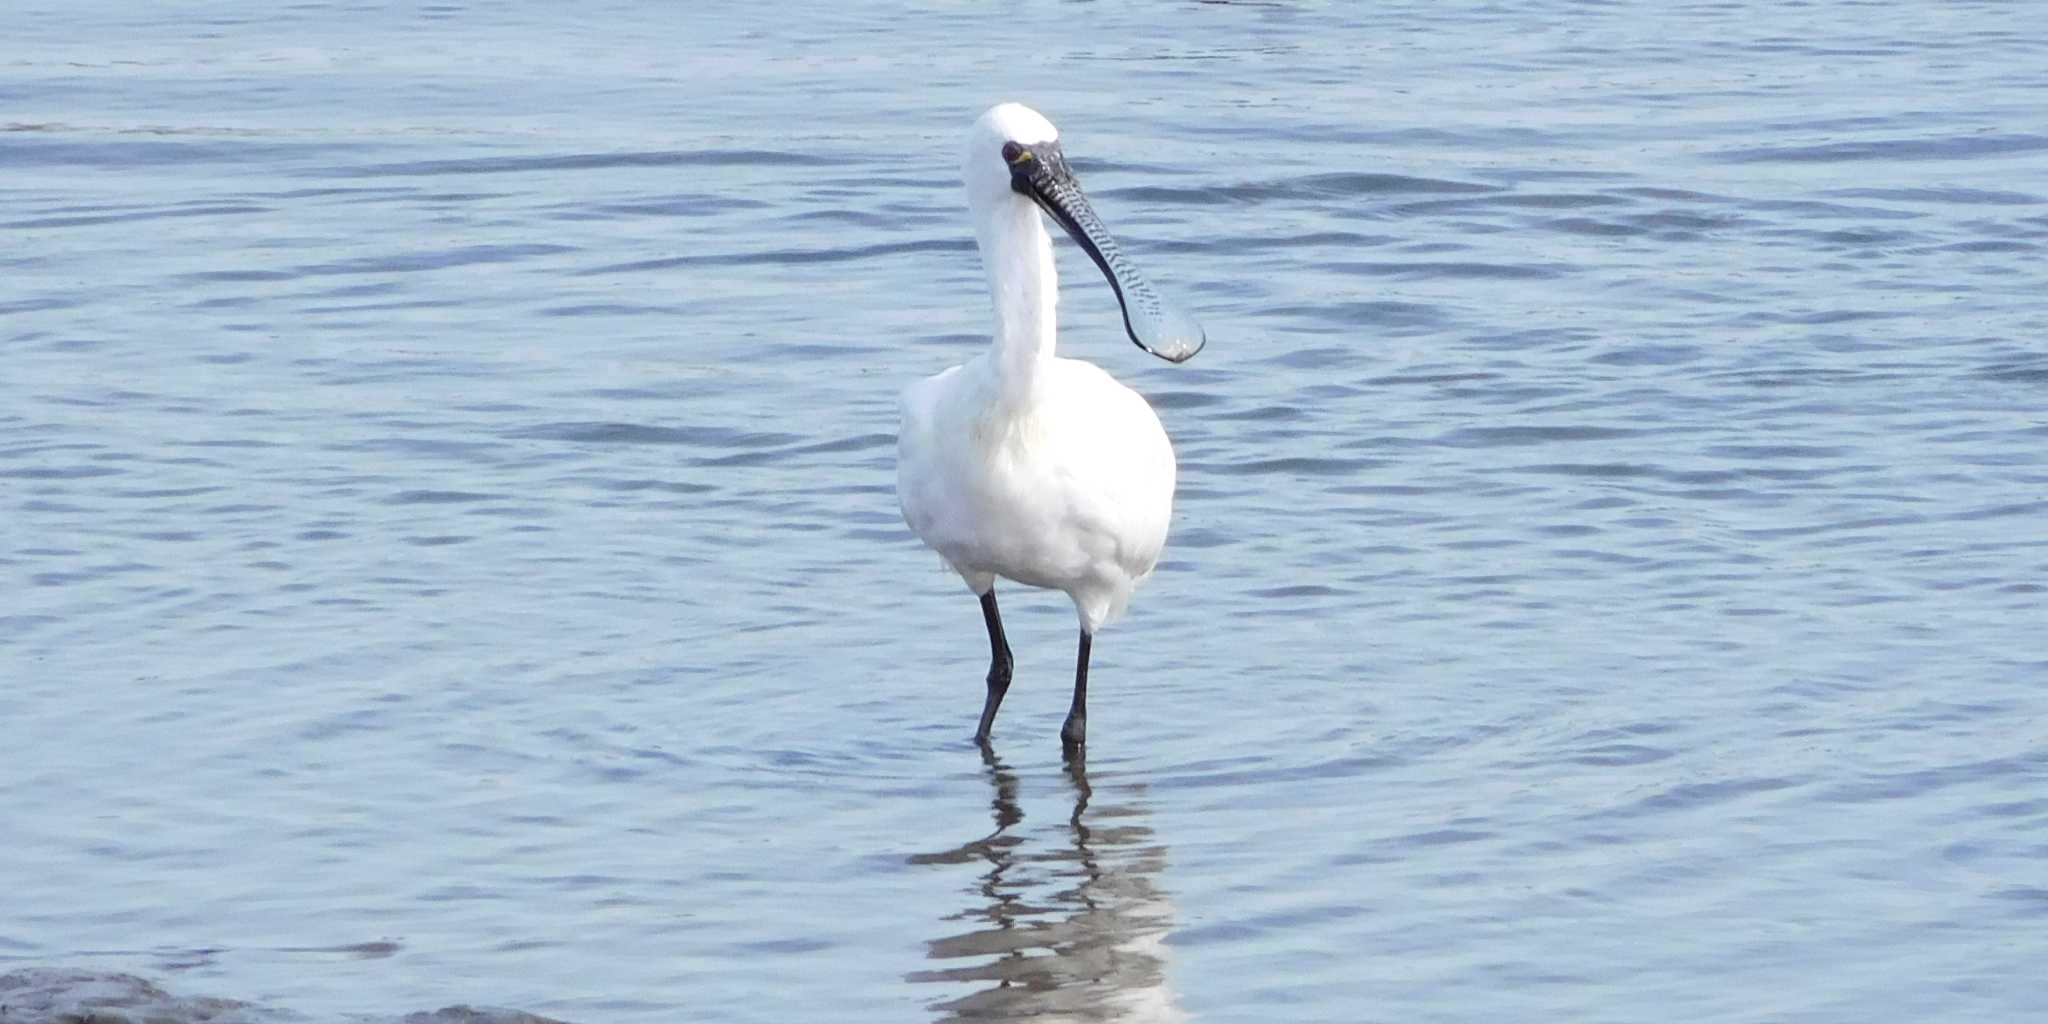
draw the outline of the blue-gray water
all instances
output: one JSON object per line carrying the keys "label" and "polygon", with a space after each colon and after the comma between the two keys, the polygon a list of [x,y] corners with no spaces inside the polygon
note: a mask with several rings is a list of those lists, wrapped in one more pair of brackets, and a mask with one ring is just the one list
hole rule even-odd
{"label": "blue-gray water", "polygon": [[[590,5],[54,4],[11,3],[0,46],[0,960],[144,972],[179,988],[334,1014],[481,1000],[588,1022],[1041,1019],[1316,1021],[2011,1021],[2048,1015],[2048,274],[2048,42],[2033,4],[1503,4]],[[981,108],[1003,98],[1043,109],[1132,258],[1205,319],[1210,349],[1180,368],[1133,350],[1094,269],[1064,241],[1063,352],[1096,360],[1154,401],[1183,463],[1173,538],[1160,571],[1095,648],[1087,774],[1060,767],[1074,618],[1064,596],[1004,591],[1018,669],[990,765],[968,743],[987,655],[975,601],[901,526],[892,490],[897,389],[976,352],[990,317],[957,183],[958,141]]]}

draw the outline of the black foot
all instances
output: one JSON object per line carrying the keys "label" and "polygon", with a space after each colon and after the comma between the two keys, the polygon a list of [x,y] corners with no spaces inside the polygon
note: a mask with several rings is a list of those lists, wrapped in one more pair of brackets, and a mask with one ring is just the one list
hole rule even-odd
{"label": "black foot", "polygon": [[983,710],[974,738],[977,743],[984,745],[988,743],[996,713],[1011,682],[1011,666],[1006,658],[992,667],[987,679],[987,693]]}
{"label": "black foot", "polygon": [[1086,717],[1070,715],[1066,720],[1061,731],[1062,747],[1071,754],[1085,748],[1086,728]]}
{"label": "black foot", "polygon": [[1084,629],[1080,634],[1077,653],[1076,670],[1072,703],[1061,732],[1063,747],[1070,759],[1084,746],[1086,733],[1086,690],[1088,666],[1092,644],[1092,636]]}

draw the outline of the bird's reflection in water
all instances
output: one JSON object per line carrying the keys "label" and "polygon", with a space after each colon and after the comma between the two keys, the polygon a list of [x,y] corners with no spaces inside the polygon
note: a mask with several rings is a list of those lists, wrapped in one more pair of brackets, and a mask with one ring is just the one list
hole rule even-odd
{"label": "bird's reflection in water", "polygon": [[966,890],[970,906],[947,919],[965,926],[929,943],[929,957],[948,965],[909,974],[909,981],[977,985],[978,991],[933,1005],[943,1022],[1002,1020],[1160,1022],[1185,1020],[1168,986],[1163,938],[1171,925],[1171,904],[1154,883],[1166,859],[1129,787],[1095,793],[1079,757],[1067,762],[1072,812],[1058,826],[1024,829],[1018,777],[986,746],[982,753],[993,791],[994,832],[952,850],[912,857],[912,863],[935,865],[979,864],[984,867]]}

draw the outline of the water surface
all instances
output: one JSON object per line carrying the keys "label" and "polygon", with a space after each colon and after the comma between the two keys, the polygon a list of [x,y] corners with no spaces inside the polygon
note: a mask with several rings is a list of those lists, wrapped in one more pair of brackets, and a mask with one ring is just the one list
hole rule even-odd
{"label": "water surface", "polygon": [[[2048,659],[2041,652],[2048,513],[2048,145],[2047,44],[2025,4],[1681,6],[1658,14],[1602,5],[1022,4],[1005,9],[463,4],[407,9],[224,0],[163,11],[116,4],[16,5],[0,56],[0,786],[0,965],[67,964],[172,976],[167,985],[327,1014],[484,1001],[584,1021],[975,1020],[2015,1020],[2047,1011]],[[1127,620],[1098,639],[1086,770],[1059,761],[1074,619],[1062,596],[1004,592],[1018,674],[990,760],[968,743],[986,659],[976,603],[902,527],[892,491],[896,390],[977,351],[990,316],[955,176],[965,126],[1001,98],[1050,114],[1098,209],[1146,272],[1205,319],[1211,347],[1180,368],[1134,352],[1086,258],[1064,245],[1063,351],[1096,360],[1153,400],[1182,458],[1173,541]]]}

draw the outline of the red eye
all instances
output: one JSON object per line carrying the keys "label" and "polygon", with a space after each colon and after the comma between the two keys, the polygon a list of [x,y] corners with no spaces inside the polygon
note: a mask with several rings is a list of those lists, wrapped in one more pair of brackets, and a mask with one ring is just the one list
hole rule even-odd
{"label": "red eye", "polygon": [[1017,143],[1013,142],[1006,142],[1002,148],[1002,153],[1003,157],[1006,162],[1015,162],[1024,151],[1022,147]]}

